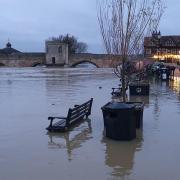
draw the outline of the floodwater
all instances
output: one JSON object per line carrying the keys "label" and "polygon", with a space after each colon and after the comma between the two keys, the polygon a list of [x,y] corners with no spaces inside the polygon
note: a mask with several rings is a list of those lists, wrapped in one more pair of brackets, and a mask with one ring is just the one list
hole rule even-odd
{"label": "floodwater", "polygon": [[[173,82],[168,83],[151,80],[150,97],[131,97],[130,100],[144,101],[145,105],[144,110],[144,124],[143,131],[138,131],[136,140],[128,142],[114,141],[104,137],[103,130],[103,121],[101,107],[109,101],[111,101],[111,88],[117,86],[118,80],[113,74],[111,69],[85,69],[81,68],[73,69],[19,68],[1,68],[0,71],[0,174],[0,180],[60,180],[119,180],[156,180],[160,179],[167,180],[171,179],[175,180],[180,178],[180,78],[175,78]],[[67,133],[57,134],[48,134],[45,128],[49,125],[47,118],[49,116],[66,116],[68,108],[74,105],[90,99],[92,96],[94,99],[92,113],[88,120],[83,122]]]}

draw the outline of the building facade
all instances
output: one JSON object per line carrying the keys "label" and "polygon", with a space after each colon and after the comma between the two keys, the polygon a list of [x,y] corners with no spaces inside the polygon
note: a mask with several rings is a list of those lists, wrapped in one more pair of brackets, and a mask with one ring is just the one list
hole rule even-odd
{"label": "building facade", "polygon": [[160,31],[158,32],[153,32],[152,37],[145,37],[144,42],[144,54],[145,58],[150,58],[155,60],[167,62],[171,63],[175,63],[180,62],[180,36],[161,36],[161,32]]}
{"label": "building facade", "polygon": [[52,65],[63,66],[68,65],[68,45],[64,43],[61,43],[57,41],[46,41],[46,64],[48,65]]}

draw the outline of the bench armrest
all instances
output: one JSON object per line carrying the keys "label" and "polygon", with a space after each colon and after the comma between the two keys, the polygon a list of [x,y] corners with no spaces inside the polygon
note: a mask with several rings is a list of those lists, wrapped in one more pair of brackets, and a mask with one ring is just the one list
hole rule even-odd
{"label": "bench armrest", "polygon": [[67,117],[50,117],[52,116],[48,117],[48,120],[61,119],[67,119]]}
{"label": "bench armrest", "polygon": [[114,89],[123,89],[121,88],[111,88]]}
{"label": "bench armrest", "polygon": [[112,88],[113,92],[116,90],[122,90],[122,88]]}
{"label": "bench armrest", "polygon": [[80,105],[75,104],[77,105],[74,105],[74,107],[78,107]]}

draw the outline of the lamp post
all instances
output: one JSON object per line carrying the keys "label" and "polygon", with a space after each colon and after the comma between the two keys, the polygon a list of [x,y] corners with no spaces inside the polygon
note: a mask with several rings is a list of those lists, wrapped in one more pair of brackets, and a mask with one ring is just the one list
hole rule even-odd
{"label": "lamp post", "polygon": [[177,63],[179,70],[180,68],[180,66],[179,68],[180,64],[180,57],[179,59],[180,55],[180,49],[178,52],[179,57],[178,55],[178,58]]}

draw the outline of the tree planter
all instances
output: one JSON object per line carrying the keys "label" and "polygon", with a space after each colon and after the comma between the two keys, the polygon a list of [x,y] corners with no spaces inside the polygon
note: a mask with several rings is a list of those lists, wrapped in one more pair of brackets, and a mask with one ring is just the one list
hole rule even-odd
{"label": "tree planter", "polygon": [[149,91],[150,87],[149,83],[145,82],[134,82],[129,84],[129,89],[130,95],[139,95],[148,96],[149,95]]}
{"label": "tree planter", "polygon": [[135,137],[136,139],[136,122],[134,117],[135,113],[135,107],[134,105],[129,103],[115,102],[110,102],[108,103],[102,107],[103,116],[104,120],[104,125],[106,136],[112,139],[117,140],[133,140]]}

